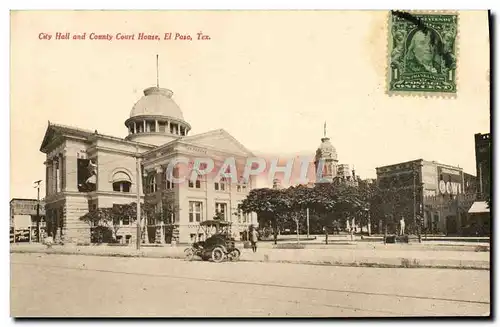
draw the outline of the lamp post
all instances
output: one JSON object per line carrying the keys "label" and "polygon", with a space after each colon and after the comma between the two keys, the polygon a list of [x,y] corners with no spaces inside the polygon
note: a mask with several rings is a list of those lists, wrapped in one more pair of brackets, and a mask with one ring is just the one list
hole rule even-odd
{"label": "lamp post", "polygon": [[136,147],[136,202],[137,200],[136,207],[136,226],[137,224],[136,246],[137,250],[140,250],[141,244],[141,221],[140,202],[141,182],[142,178],[140,168],[140,158],[138,152],[138,147]]}
{"label": "lamp post", "polygon": [[365,210],[367,217],[367,226],[368,236],[371,236],[371,222],[370,209],[368,208],[363,209]]}
{"label": "lamp post", "polygon": [[[37,180],[39,181],[35,181],[34,184],[37,184],[33,187],[37,188],[37,231],[37,241],[39,244],[41,240],[40,233],[40,183],[43,181],[41,180]],[[30,229],[30,239],[31,237],[31,227]]]}

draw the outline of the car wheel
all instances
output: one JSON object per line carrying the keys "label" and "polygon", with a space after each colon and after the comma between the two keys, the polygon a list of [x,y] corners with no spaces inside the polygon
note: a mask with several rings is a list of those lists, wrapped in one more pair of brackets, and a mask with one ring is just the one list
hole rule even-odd
{"label": "car wheel", "polygon": [[240,255],[241,253],[239,249],[234,249],[232,250],[231,250],[229,254],[228,255],[228,256],[231,261],[235,261],[239,260]]}
{"label": "car wheel", "polygon": [[191,248],[189,248],[184,251],[185,255],[185,259],[189,261],[192,261],[194,258],[195,254],[193,249]]}
{"label": "car wheel", "polygon": [[222,248],[221,247],[217,247],[212,250],[212,260],[217,263],[221,262],[224,260],[225,254]]}

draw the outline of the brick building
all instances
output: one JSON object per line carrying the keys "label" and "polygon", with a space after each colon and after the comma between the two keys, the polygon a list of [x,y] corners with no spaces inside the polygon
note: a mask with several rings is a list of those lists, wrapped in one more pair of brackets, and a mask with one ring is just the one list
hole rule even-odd
{"label": "brick building", "polygon": [[[465,218],[475,195],[466,195],[471,186],[466,187],[463,169],[459,167],[442,164],[435,161],[428,161],[419,159],[376,168],[378,185],[382,188],[394,188],[402,191],[407,191],[409,195],[405,202],[400,205],[399,213],[390,213],[404,216],[406,221],[414,222],[418,214],[423,218],[423,232],[436,233],[456,234],[460,233]],[[472,180],[472,175],[468,175],[468,181]]]}

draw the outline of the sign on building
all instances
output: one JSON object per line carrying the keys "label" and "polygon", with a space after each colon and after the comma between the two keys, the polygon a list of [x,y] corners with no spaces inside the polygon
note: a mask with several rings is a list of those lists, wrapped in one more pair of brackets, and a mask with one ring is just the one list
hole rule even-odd
{"label": "sign on building", "polygon": [[439,194],[444,195],[454,195],[463,193],[463,172],[459,170],[456,170],[443,167],[438,167],[438,188]]}
{"label": "sign on building", "polygon": [[32,220],[31,215],[14,215],[13,219],[14,219],[15,228],[18,230],[21,229],[28,229],[31,225],[32,227]]}

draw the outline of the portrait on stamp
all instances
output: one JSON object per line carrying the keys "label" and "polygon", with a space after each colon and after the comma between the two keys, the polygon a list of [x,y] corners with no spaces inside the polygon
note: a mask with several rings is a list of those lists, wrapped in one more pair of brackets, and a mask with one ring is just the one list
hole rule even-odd
{"label": "portrait on stamp", "polygon": [[425,14],[414,15],[406,13],[391,12],[390,29],[389,56],[390,60],[389,75],[389,92],[396,93],[404,92],[445,93],[456,94],[456,46],[457,16],[450,14],[445,15]]}

